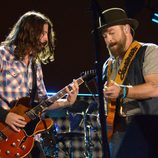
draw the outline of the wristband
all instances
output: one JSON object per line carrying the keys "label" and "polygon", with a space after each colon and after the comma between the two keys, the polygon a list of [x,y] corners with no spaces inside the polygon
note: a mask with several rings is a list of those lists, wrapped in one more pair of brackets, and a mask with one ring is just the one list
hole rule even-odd
{"label": "wristband", "polygon": [[123,99],[127,97],[128,91],[128,87],[126,86],[122,86],[119,88],[121,88],[120,92],[119,97]]}
{"label": "wristband", "polygon": [[128,91],[128,87],[123,87],[123,96],[122,97],[123,99],[127,97]]}

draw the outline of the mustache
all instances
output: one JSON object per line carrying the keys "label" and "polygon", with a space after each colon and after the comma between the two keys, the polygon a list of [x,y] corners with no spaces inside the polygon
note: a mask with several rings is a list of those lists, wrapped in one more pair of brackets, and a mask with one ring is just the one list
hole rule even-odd
{"label": "mustache", "polygon": [[48,42],[47,41],[42,43],[40,42],[38,43],[37,52],[40,52],[45,50],[48,45]]}
{"label": "mustache", "polygon": [[108,46],[109,48],[112,47],[117,44],[116,42],[114,43],[110,43]]}
{"label": "mustache", "polygon": [[40,44],[44,47],[46,47],[48,44],[48,42],[45,42]]}

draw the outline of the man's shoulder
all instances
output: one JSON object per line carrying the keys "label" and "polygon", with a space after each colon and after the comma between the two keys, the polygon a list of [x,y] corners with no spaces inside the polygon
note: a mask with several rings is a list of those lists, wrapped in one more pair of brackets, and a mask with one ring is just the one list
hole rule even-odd
{"label": "man's shoulder", "polygon": [[158,50],[158,45],[154,43],[145,43],[141,42],[139,43],[143,46],[141,47],[146,47],[146,52],[145,50],[146,54],[148,51],[148,53],[153,52],[157,52]]}
{"label": "man's shoulder", "polygon": [[157,49],[158,45],[154,43],[145,43],[141,42],[139,43],[143,46],[154,48],[156,47]]}
{"label": "man's shoulder", "polygon": [[4,46],[0,46],[0,56],[1,60],[5,60],[9,61],[9,60],[14,58],[13,51],[14,53],[14,48],[12,47]]}
{"label": "man's shoulder", "polygon": [[6,52],[11,50],[12,47],[1,45],[0,48],[1,53],[2,52]]}
{"label": "man's shoulder", "polygon": [[1,44],[0,49],[1,54],[4,54],[8,53],[6,54],[10,53],[11,53],[11,55],[15,48],[12,44],[12,46],[6,46],[2,45]]}

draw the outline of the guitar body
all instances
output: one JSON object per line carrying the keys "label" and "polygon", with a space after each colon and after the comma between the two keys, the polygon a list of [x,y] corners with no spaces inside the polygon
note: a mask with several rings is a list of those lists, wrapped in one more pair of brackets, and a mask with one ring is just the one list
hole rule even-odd
{"label": "guitar body", "polygon": [[26,122],[28,122],[27,126],[24,128],[19,131],[21,132],[16,132],[14,131],[8,126],[4,123],[0,122],[0,158],[23,158],[27,156],[29,154],[33,147],[34,143],[34,135],[45,130],[50,128],[53,124],[53,123],[52,119],[46,118],[48,119],[41,120],[39,117],[33,120],[29,120],[31,119],[25,113],[31,109],[27,106],[30,100],[30,98],[26,97],[18,100],[18,102],[16,102],[16,104],[10,111],[18,114],[25,117]]}
{"label": "guitar body", "polygon": [[107,119],[106,117],[108,131],[107,134],[108,141],[110,141],[112,137],[113,133],[113,128],[114,124],[115,114],[116,106],[112,100],[109,104],[108,102],[108,112]]}

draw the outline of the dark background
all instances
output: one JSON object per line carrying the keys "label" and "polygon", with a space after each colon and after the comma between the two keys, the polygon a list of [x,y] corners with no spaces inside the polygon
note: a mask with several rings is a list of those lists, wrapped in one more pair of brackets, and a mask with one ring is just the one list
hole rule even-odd
{"label": "dark background", "polygon": [[[78,78],[81,72],[91,69],[95,67],[96,56],[94,38],[93,34],[90,33],[93,29],[93,19],[91,5],[94,0],[16,0],[12,1],[6,0],[0,6],[0,41],[3,41],[9,32],[12,27],[22,14],[30,10],[33,10],[41,12],[49,17],[52,21],[54,25],[54,29],[56,34],[56,42],[55,61],[47,65],[43,65],[44,80],[48,91],[52,91],[56,92],[71,82],[73,78]],[[97,2],[103,10],[112,7],[120,7],[126,10],[128,14],[131,18],[136,18],[140,23],[139,27],[137,30],[135,38],[142,42],[150,42],[158,44],[158,24],[152,22],[151,20],[153,12],[157,12],[158,4],[157,0],[98,0]],[[102,59],[101,63],[107,58],[108,54],[102,40],[101,43],[101,52]],[[86,93],[88,92],[85,86],[80,86],[80,93]]]}

